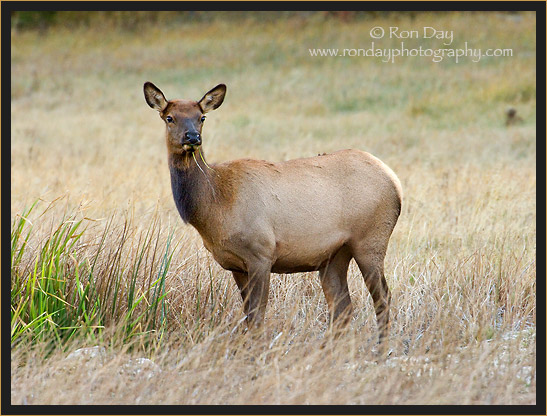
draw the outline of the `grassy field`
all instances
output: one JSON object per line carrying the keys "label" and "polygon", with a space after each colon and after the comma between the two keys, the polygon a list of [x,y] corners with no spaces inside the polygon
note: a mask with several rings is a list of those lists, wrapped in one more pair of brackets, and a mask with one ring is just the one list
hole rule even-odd
{"label": "grassy field", "polygon": [[[87,28],[55,27],[46,32],[18,31],[12,35],[11,202],[12,231],[11,300],[12,334],[11,401],[18,404],[536,404],[536,195],[535,18],[534,14],[456,13],[343,20],[319,15],[264,21],[254,18],[146,25],[132,31],[94,24]],[[243,332],[241,300],[231,274],[220,268],[206,251],[197,232],[181,222],[172,200],[162,120],[145,103],[141,85],[151,80],[171,98],[198,98],[221,81],[229,87],[224,105],[208,117],[204,130],[204,148],[210,163],[244,157],[284,160],[347,148],[367,150],[386,162],[401,179],[404,193],[403,209],[386,254],[386,278],[393,294],[389,358],[380,361],[375,354],[376,326],[371,300],[355,262],[350,265],[349,286],[356,313],[348,328],[337,341],[328,335],[326,303],[316,274],[273,275],[264,333],[252,336]],[[401,39],[371,39],[369,30],[377,26],[419,31],[428,26],[454,31],[453,48],[513,48],[513,57],[433,61],[426,57],[401,57],[391,64],[372,57],[311,57],[309,48],[339,48],[400,47]],[[441,47],[441,40],[404,39],[406,48]],[[73,358],[76,349],[94,347],[99,351],[93,358]],[[505,111],[512,105],[522,120],[506,127]]]}

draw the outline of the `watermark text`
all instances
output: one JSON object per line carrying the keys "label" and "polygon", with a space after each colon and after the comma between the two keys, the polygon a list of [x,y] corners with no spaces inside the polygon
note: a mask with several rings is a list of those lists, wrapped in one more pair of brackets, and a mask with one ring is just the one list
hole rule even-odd
{"label": "watermark text", "polygon": [[468,42],[464,43],[463,47],[459,48],[447,48],[443,47],[435,48],[426,48],[422,46],[409,48],[405,46],[403,41],[398,48],[381,48],[376,46],[372,41],[370,47],[366,48],[308,48],[310,56],[315,57],[373,57],[380,58],[382,62],[389,63],[395,63],[397,59],[407,57],[423,57],[431,59],[435,63],[441,62],[446,59],[450,59],[458,63],[464,59],[469,59],[473,62],[478,62],[485,57],[513,57],[513,49],[487,48],[486,49],[469,47]]}

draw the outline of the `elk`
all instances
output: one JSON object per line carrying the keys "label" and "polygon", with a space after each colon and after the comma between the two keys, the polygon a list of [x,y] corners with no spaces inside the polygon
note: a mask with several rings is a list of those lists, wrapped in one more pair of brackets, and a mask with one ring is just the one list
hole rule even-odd
{"label": "elk", "polygon": [[199,233],[206,248],[223,268],[231,272],[240,291],[248,327],[257,327],[263,322],[267,303],[271,273],[289,273],[319,271],[320,282],[327,302],[331,324],[344,328],[351,318],[352,307],[347,280],[347,272],[350,261],[355,258],[373,301],[381,345],[388,333],[391,295],[384,274],[384,260],[389,240],[401,210],[402,190],[398,178],[390,168],[371,154],[358,150],[342,150],[335,153],[274,163],[262,160],[242,159],[210,165],[206,162],[202,145],[202,130],[206,114],[223,104],[227,86],[219,84],[204,95],[199,101],[185,100],[167,100],[161,90],[147,81],[144,85],[145,99],[149,106],[157,111],[166,124],[166,137],[172,192],[177,209],[184,222],[192,225]]}

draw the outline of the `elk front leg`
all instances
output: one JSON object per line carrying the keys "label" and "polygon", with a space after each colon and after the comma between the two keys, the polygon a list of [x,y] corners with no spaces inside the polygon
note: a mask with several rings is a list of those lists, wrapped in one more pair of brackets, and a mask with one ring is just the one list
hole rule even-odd
{"label": "elk front leg", "polygon": [[247,290],[246,296],[248,300],[247,303],[247,321],[250,328],[259,326],[263,323],[268,300],[270,279],[271,266],[261,264],[253,267],[249,267]]}
{"label": "elk front leg", "polygon": [[248,316],[249,314],[249,286],[248,288],[249,281],[247,273],[234,271],[233,274],[234,279],[240,291],[243,303],[243,307],[245,315]]}

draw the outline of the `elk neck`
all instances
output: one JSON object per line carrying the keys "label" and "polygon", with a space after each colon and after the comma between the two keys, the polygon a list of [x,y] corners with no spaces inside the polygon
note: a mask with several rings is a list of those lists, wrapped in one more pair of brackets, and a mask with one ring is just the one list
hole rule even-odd
{"label": "elk neck", "polygon": [[195,152],[169,153],[168,160],[171,178],[171,187],[175,203],[180,215],[185,223],[189,223],[197,228],[206,221],[204,216],[210,215],[210,210],[213,204],[217,203],[220,193],[218,187],[218,175],[213,168],[206,164],[203,150],[200,146]]}

